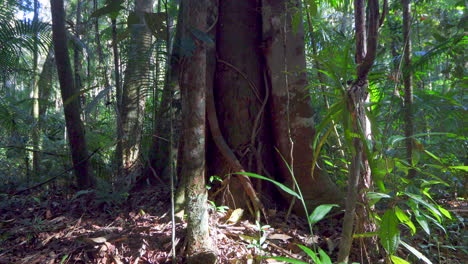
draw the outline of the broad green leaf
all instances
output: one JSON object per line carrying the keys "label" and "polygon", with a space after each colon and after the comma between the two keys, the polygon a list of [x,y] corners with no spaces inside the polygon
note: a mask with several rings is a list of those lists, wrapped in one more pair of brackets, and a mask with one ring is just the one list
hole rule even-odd
{"label": "broad green leaf", "polygon": [[309,222],[312,224],[314,224],[318,222],[324,218],[330,211],[333,207],[338,207],[338,205],[336,204],[324,204],[315,208],[311,215],[309,217]]}
{"label": "broad green leaf", "polygon": [[385,212],[382,220],[379,232],[379,236],[382,245],[386,250],[390,254],[394,254],[399,245],[400,237],[400,231],[398,227],[398,220],[393,210],[390,209]]}
{"label": "broad green leaf", "polygon": [[438,204],[438,208],[441,213],[445,216],[450,219],[452,219],[452,217],[449,211],[439,205]]}
{"label": "broad green leaf", "polygon": [[426,217],[422,215],[416,215],[416,219],[419,224],[428,235],[430,235],[431,232],[427,221]]}
{"label": "broad green leaf", "polygon": [[319,248],[318,252],[319,250],[320,259],[322,264],[332,264],[332,262],[330,258],[327,253],[320,248]]}
{"label": "broad green leaf", "polygon": [[287,193],[296,197],[301,200],[303,200],[302,199],[299,194],[283,184],[276,181],[260,175],[254,173],[244,172],[239,172],[237,173],[233,173],[234,175],[237,174],[244,175],[250,177],[256,178],[268,181],[274,184],[280,188]]}
{"label": "broad green leaf", "polygon": [[316,253],[311,249],[305,246],[300,244],[295,244],[304,251],[309,257],[313,258],[317,258]]}
{"label": "broad green leaf", "polygon": [[299,247],[311,258],[314,263],[319,264],[321,263],[321,259],[317,256],[316,252],[305,246],[299,244],[295,244]]}
{"label": "broad green leaf", "polygon": [[401,241],[401,244],[406,248],[419,259],[423,261],[428,264],[432,264],[432,262],[420,252],[418,250],[404,242],[405,241]]}
{"label": "broad green leaf", "polygon": [[370,200],[370,204],[373,205],[374,205],[379,201],[382,199],[386,199],[393,198],[389,195],[384,193],[373,192],[369,192],[366,194],[368,199]]}
{"label": "broad green leaf", "polygon": [[454,169],[466,171],[468,171],[468,166],[449,166],[449,168]]}
{"label": "broad green leaf", "polygon": [[421,204],[427,208],[439,221],[441,215],[438,209],[433,205],[422,199],[422,197],[418,195],[413,194],[406,192],[402,192],[409,197],[417,203]]}
{"label": "broad green leaf", "polygon": [[416,228],[412,221],[411,220],[403,210],[402,210],[397,206],[395,206],[395,215],[396,215],[400,222],[408,226],[411,230],[411,234],[414,235],[416,232]]}
{"label": "broad green leaf", "polygon": [[390,255],[390,259],[392,260],[392,263],[397,264],[411,264],[411,263],[403,259],[393,255]]}

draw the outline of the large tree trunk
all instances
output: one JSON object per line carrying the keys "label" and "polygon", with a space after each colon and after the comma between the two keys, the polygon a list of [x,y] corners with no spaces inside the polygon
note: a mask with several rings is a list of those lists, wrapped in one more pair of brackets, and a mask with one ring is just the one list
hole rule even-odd
{"label": "large tree trunk", "polygon": [[[305,71],[306,66],[304,50],[304,40],[303,27],[300,22],[295,32],[292,28],[292,18],[300,8],[300,1],[276,0],[264,0],[262,9],[263,19],[263,52],[266,59],[266,69],[269,79],[268,84],[271,91],[270,110],[275,146],[279,151],[276,156],[276,164],[280,169],[282,179],[292,186],[294,176],[302,189],[302,193],[308,207],[313,207],[323,203],[341,203],[342,198],[339,191],[326,175],[312,165],[313,161],[313,138],[315,133],[313,119],[313,112],[307,89],[307,79]],[[296,212],[303,206],[298,202]],[[293,176],[288,168],[292,168]],[[316,170],[312,173],[313,166]]]}
{"label": "large tree trunk", "polygon": [[128,50],[128,61],[125,72],[125,78],[122,97],[122,104],[119,110],[121,119],[122,129],[117,145],[117,153],[122,155],[118,158],[119,176],[123,176],[132,173],[132,176],[127,184],[132,182],[139,172],[140,166],[137,162],[140,154],[140,145],[144,114],[146,93],[151,85],[150,78],[150,57],[151,33],[145,22],[144,13],[152,12],[153,0],[135,0],[135,17],[139,20],[134,24],[129,25],[131,33],[130,46]]}
{"label": "large tree trunk", "polygon": [[95,185],[95,180],[89,167],[87,146],[84,134],[84,129],[83,124],[80,118],[80,104],[78,96],[79,92],[75,87],[68,51],[65,24],[65,14],[63,0],[51,0],[53,40],[58,74],[60,83],[60,87],[64,106],[64,112],[68,137],[77,184],[78,188],[83,189],[90,188]]}
{"label": "large tree trunk", "polygon": [[182,175],[187,181],[186,195],[187,199],[186,211],[188,224],[187,229],[187,246],[188,263],[201,263],[205,264],[215,263],[217,259],[216,253],[214,252],[208,229],[207,192],[205,184],[205,161],[206,115],[206,43],[202,40],[195,37],[195,31],[202,32],[207,31],[207,0],[186,0],[187,7],[184,11],[183,15],[187,22],[184,32],[184,36],[194,42],[195,48],[192,55],[185,57],[185,67],[182,72],[182,78],[181,82],[183,107],[183,140],[185,143],[183,151]]}
{"label": "large tree trunk", "polygon": [[[217,26],[216,43],[217,64],[213,88],[215,116],[208,113],[213,141],[208,144],[208,166],[210,175],[224,175],[241,170],[258,173],[291,184],[293,180],[284,160],[293,167],[294,175],[302,187],[309,207],[326,202],[340,202],[339,192],[330,180],[317,171],[314,177],[311,172],[313,156],[312,141],[314,131],[312,119],[313,112],[305,90],[306,85],[304,47],[302,24],[296,33],[292,31],[292,10],[297,10],[298,1],[288,8],[289,1],[225,1],[219,1],[219,13]],[[243,177],[230,177],[225,180],[225,195],[220,200],[232,207],[248,207],[246,194],[253,203],[255,209],[261,209],[253,192],[249,180]],[[268,189],[262,188],[261,182],[257,182],[257,191]]]}
{"label": "large tree trunk", "polygon": [[[225,138],[227,144],[240,162],[241,166],[233,166],[226,159],[225,152],[219,150],[219,143],[213,144],[216,140],[208,143],[208,165],[210,175],[226,175],[227,173],[238,172],[240,167],[248,171],[266,175],[273,171],[273,150],[266,120],[266,97],[263,72],[262,57],[260,50],[261,40],[261,27],[260,6],[257,1],[225,1],[219,1],[219,12],[217,25],[216,44],[217,63],[213,89],[215,107],[221,135],[216,135],[218,141],[220,136]],[[233,208],[238,207],[247,208],[245,196],[243,188],[250,190],[248,196],[255,201],[248,179],[241,177],[231,177],[227,188],[233,195],[226,195],[220,199]],[[235,199],[222,199],[232,197]]]}

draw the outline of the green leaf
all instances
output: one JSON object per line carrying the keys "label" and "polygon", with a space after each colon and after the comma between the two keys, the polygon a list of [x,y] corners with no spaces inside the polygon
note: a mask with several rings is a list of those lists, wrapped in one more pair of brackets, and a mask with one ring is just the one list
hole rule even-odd
{"label": "green leaf", "polygon": [[405,139],[407,138],[403,136],[395,135],[397,136],[391,136],[388,141],[388,143],[390,146],[394,146],[396,143]]}
{"label": "green leaf", "polygon": [[233,175],[237,174],[244,175],[249,177],[256,178],[268,181],[274,184],[287,193],[296,197],[301,200],[303,199],[301,198],[299,194],[283,184],[271,179],[254,173],[246,172],[236,172],[238,173],[234,173],[230,174]]}
{"label": "green leaf", "polygon": [[320,259],[322,264],[332,264],[332,262],[330,258],[327,253],[320,248],[319,247],[319,251]]}
{"label": "green leaf", "polygon": [[379,232],[379,236],[382,245],[386,250],[390,254],[394,254],[399,245],[400,237],[400,231],[398,227],[398,220],[393,210],[390,209],[385,212],[382,220]]}
{"label": "green leaf", "polygon": [[439,205],[438,204],[438,208],[441,213],[445,216],[450,219],[452,219],[452,217],[449,211]]}
{"label": "green leaf", "polygon": [[426,217],[422,215],[416,215],[416,219],[419,224],[428,235],[430,235],[431,232],[427,221]]}
{"label": "green leaf", "polygon": [[367,232],[365,233],[355,234],[354,233],[353,238],[364,238],[373,237],[378,235],[378,232]]}
{"label": "green leaf", "polygon": [[312,225],[318,222],[324,218],[330,211],[333,207],[338,207],[338,205],[336,204],[324,204],[315,208],[311,215],[309,217],[309,221]]}
{"label": "green leaf", "polygon": [[402,192],[409,197],[417,203],[421,204],[427,208],[439,221],[441,220],[440,217],[441,215],[438,209],[431,204],[422,199],[422,197],[418,195],[413,194],[406,192]]}
{"label": "green leaf", "polygon": [[403,259],[393,255],[390,255],[390,258],[394,264],[411,264],[411,263]]}
{"label": "green leaf", "polygon": [[418,250],[404,242],[405,241],[401,241],[401,244],[406,248],[414,255],[419,259],[423,261],[428,264],[432,264],[432,262],[420,252]]}
{"label": "green leaf", "polygon": [[442,162],[439,157],[438,157],[432,153],[426,150],[423,151],[423,152],[440,163],[442,164]]}
{"label": "green leaf", "polygon": [[299,247],[316,263],[320,263],[320,259],[317,257],[316,252],[315,252],[309,248],[305,246],[299,244],[295,244]]}
{"label": "green leaf", "polygon": [[468,166],[449,166],[450,169],[455,169],[459,170],[468,171]]}
{"label": "green leaf", "polygon": [[367,193],[367,197],[370,201],[370,204],[373,205],[374,205],[379,201],[382,199],[386,199],[393,198],[389,195],[384,193],[373,192],[369,192]]}
{"label": "green leaf", "polygon": [[397,206],[395,206],[395,214],[401,223],[402,223],[408,226],[411,230],[411,234],[414,235],[416,232],[416,228],[412,221],[411,220],[406,214],[406,213]]}

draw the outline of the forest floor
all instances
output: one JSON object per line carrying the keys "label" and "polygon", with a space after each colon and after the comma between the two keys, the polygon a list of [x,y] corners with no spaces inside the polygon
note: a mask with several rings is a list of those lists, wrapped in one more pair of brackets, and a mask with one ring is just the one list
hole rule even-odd
{"label": "forest floor", "polygon": [[[13,196],[0,193],[0,264],[19,263],[29,264],[42,263],[94,263],[98,264],[149,263],[172,263],[172,226],[169,196],[167,189],[158,188],[131,194],[128,198],[98,194],[91,192],[80,192],[74,195],[56,191],[47,191]],[[213,239],[220,257],[219,263],[286,263],[270,259],[260,260],[259,256],[281,256],[308,261],[305,254],[296,244],[312,247],[314,243],[330,255],[336,254],[341,228],[340,219],[343,215],[335,214],[318,223],[314,228],[316,235],[310,236],[305,218],[294,215],[287,217],[285,212],[269,209],[269,222],[259,224],[242,218],[234,219],[238,212],[219,207],[212,207],[210,211],[210,235]],[[419,240],[419,249],[432,259],[439,259],[435,263],[467,263],[467,235],[465,224],[467,203],[448,203],[460,221],[446,230],[450,234],[438,236],[443,240],[437,245],[422,236],[414,238],[412,242]],[[176,263],[184,263],[184,236],[186,224],[182,221],[176,221]],[[445,248],[442,243],[449,244]]]}

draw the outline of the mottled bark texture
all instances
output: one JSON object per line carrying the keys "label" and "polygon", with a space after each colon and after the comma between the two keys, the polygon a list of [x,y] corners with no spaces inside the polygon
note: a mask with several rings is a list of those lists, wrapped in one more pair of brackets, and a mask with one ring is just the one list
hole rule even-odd
{"label": "mottled bark texture", "polygon": [[182,13],[187,22],[183,34],[186,39],[191,41],[195,46],[191,55],[184,58],[185,62],[181,77],[181,87],[183,106],[183,139],[184,145],[181,175],[186,179],[186,194],[187,200],[186,209],[188,226],[187,227],[187,263],[215,263],[217,259],[209,234],[208,227],[209,218],[207,204],[207,191],[205,185],[205,153],[206,131],[206,47],[207,43],[199,36],[207,30],[207,0],[187,0],[183,3],[188,7]]}
{"label": "mottled bark texture", "polygon": [[86,143],[83,124],[80,118],[80,104],[78,96],[79,92],[75,87],[67,45],[67,41],[65,25],[65,14],[63,0],[51,0],[53,41],[57,68],[59,79],[62,98],[64,106],[64,112],[68,137],[77,184],[79,189],[91,188],[96,184],[92,173],[89,167],[87,146]]}
{"label": "mottled bark texture", "polygon": [[140,164],[137,163],[140,153],[140,145],[146,98],[146,94],[152,83],[150,79],[150,61],[151,33],[145,22],[144,14],[152,11],[153,0],[135,0],[135,7],[134,12],[130,14],[129,27],[131,33],[131,37],[128,49],[128,61],[125,71],[125,78],[123,86],[121,107],[119,111],[122,129],[118,136],[120,136],[117,146],[118,162],[118,173],[120,177],[127,176],[125,184],[132,184],[137,176],[140,172]]}

